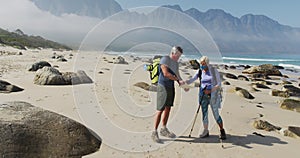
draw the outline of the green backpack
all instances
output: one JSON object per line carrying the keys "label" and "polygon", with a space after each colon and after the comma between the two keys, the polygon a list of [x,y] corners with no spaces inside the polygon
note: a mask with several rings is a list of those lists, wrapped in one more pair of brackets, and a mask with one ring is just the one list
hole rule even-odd
{"label": "green backpack", "polygon": [[157,84],[158,82],[159,73],[159,69],[160,59],[162,58],[158,57],[154,59],[152,64],[146,66],[146,70],[150,72],[150,77],[152,85],[153,84]]}

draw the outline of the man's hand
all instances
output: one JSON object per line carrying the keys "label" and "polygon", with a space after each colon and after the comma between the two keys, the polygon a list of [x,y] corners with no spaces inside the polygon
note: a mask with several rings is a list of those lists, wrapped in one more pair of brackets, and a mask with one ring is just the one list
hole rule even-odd
{"label": "man's hand", "polygon": [[181,80],[179,81],[179,85],[184,85],[185,83],[185,81]]}
{"label": "man's hand", "polygon": [[184,91],[187,92],[189,91],[189,88],[184,88]]}

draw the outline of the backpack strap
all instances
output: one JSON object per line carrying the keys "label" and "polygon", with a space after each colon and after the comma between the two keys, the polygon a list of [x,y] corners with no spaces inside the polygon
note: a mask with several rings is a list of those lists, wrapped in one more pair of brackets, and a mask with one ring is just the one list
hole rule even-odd
{"label": "backpack strap", "polygon": [[151,80],[152,80],[159,75],[159,63],[155,63],[151,66],[153,67],[152,70],[151,72],[150,70],[151,77],[150,75]]}
{"label": "backpack strap", "polygon": [[200,82],[199,87],[201,87],[201,83],[202,75],[202,71],[199,67],[198,73],[198,77]]}

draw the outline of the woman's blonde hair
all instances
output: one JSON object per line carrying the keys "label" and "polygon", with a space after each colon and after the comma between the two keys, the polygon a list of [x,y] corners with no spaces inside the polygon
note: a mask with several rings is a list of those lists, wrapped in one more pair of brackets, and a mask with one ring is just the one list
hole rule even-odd
{"label": "woman's blonde hair", "polygon": [[204,61],[208,66],[209,64],[209,58],[206,56],[202,56],[200,59],[200,63]]}

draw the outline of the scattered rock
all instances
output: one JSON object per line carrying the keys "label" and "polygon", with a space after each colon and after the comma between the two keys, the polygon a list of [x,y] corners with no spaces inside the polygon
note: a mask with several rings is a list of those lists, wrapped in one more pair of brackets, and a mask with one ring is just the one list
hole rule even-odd
{"label": "scattered rock", "polygon": [[243,73],[251,74],[255,73],[259,73],[269,76],[267,75],[282,76],[281,72],[274,66],[271,64],[262,64],[264,65],[254,66],[248,69],[243,70]]}
{"label": "scattered rock", "polygon": [[136,86],[148,91],[158,92],[157,91],[157,85],[153,84],[150,85],[144,82],[139,82],[133,85]]}
{"label": "scattered rock", "polygon": [[235,87],[235,90],[236,94],[242,97],[249,99],[254,99],[254,95],[253,97],[248,91],[244,89],[239,87]]}
{"label": "scattered rock", "polygon": [[0,104],[0,130],[1,134],[0,139],[0,157],[22,157],[26,158],[35,157],[42,157],[40,158],[53,157],[80,158],[85,155],[91,154],[99,149],[101,144],[101,138],[81,124],[64,116],[37,107],[25,102],[9,102]]}
{"label": "scattered rock", "polygon": [[285,80],[283,80],[281,84],[284,85],[291,85],[292,83],[292,82]]}
{"label": "scattered rock", "polygon": [[260,108],[264,108],[264,107],[260,105],[256,105],[256,107]]}
{"label": "scattered rock", "polygon": [[274,89],[270,92],[271,97],[272,96],[277,96],[287,98],[289,97],[289,93],[286,91],[282,91]]}
{"label": "scattered rock", "polygon": [[228,70],[228,65],[223,65],[223,67],[222,68],[226,70]]}
{"label": "scattered rock", "polygon": [[59,55],[54,57],[56,57],[56,59],[60,59],[65,57],[63,55]]}
{"label": "scattered rock", "polygon": [[234,79],[238,79],[236,75],[235,77],[235,75],[230,73],[226,73],[225,75],[227,78]]}
{"label": "scattered rock", "polygon": [[42,61],[38,62],[32,65],[30,69],[29,67],[29,71],[37,71],[37,70],[42,68],[46,66],[47,67],[51,67],[51,64],[45,61]]}
{"label": "scattered rock", "polygon": [[260,73],[255,73],[250,75],[251,77],[256,79],[260,78],[267,79],[271,79],[268,75]]}
{"label": "scattered rock", "polygon": [[61,62],[68,62],[66,61],[68,60],[63,57],[60,58],[56,61]]}
{"label": "scattered rock", "polygon": [[280,103],[280,107],[283,109],[289,110],[293,111],[300,112],[300,101],[298,100],[290,99],[286,99],[284,100]]}
{"label": "scattered rock", "polygon": [[259,83],[252,83],[252,87],[255,88],[268,89],[269,89],[271,88],[267,86]]}
{"label": "scattered rock", "polygon": [[[8,56],[13,55],[17,55],[17,52],[4,51],[0,50],[0,56],[5,56],[3,55]],[[1,44],[1,40],[0,38],[0,42]]]}
{"label": "scattered rock", "polygon": [[150,87],[151,86],[147,83],[143,82],[137,82],[139,83],[135,83],[134,86],[136,86],[148,91],[149,91]]}
{"label": "scattered rock", "polygon": [[260,92],[262,90],[259,90],[253,87],[250,87],[250,90],[248,91],[253,92]]}
{"label": "scattered rock", "polygon": [[280,70],[280,69],[283,70],[285,68],[282,66],[274,65],[274,67]]}
{"label": "scattered rock", "polygon": [[292,85],[284,85],[283,88],[284,91],[288,91],[289,95],[292,96],[298,96],[299,98],[300,94],[300,88],[296,87]]}
{"label": "scattered rock", "polygon": [[[278,83],[274,82],[267,81],[263,80],[265,81],[257,81],[256,83],[264,85],[278,85]],[[267,88],[266,87],[266,89],[267,89]]]}
{"label": "scattered rock", "polygon": [[245,67],[244,65],[244,69],[247,69],[252,67],[250,65],[246,65]]}
{"label": "scattered rock", "polygon": [[245,76],[243,75],[238,75],[237,79],[239,80],[248,81],[250,80]]}
{"label": "scattered rock", "polygon": [[294,138],[300,138],[300,127],[290,126],[289,125],[288,129],[284,130],[283,132],[284,136],[288,136]]}
{"label": "scattered rock", "polygon": [[259,117],[263,117],[264,115],[263,114],[259,114]]}
{"label": "scattered rock", "polygon": [[8,82],[1,80],[0,81],[0,93],[7,93],[16,92],[23,91],[24,89],[14,85],[12,85]]}
{"label": "scattered rock", "polygon": [[232,65],[228,67],[230,68],[228,69],[236,69],[236,66]]}
{"label": "scattered rock", "polygon": [[298,71],[294,69],[290,69],[288,68],[284,70],[292,72],[294,73],[298,73]]}
{"label": "scattered rock", "polygon": [[222,85],[230,85],[230,82],[226,81],[224,81],[223,80]]}
{"label": "scattered rock", "polygon": [[120,56],[118,56],[114,63],[115,64],[128,64],[128,62],[126,62],[124,58]]}
{"label": "scattered rock", "polygon": [[285,75],[281,76],[284,78],[289,78],[289,76]]}
{"label": "scattered rock", "polygon": [[278,127],[273,125],[266,121],[260,120],[255,120],[253,124],[253,127],[257,129],[268,131],[273,131],[282,129],[280,128],[282,127]]}

